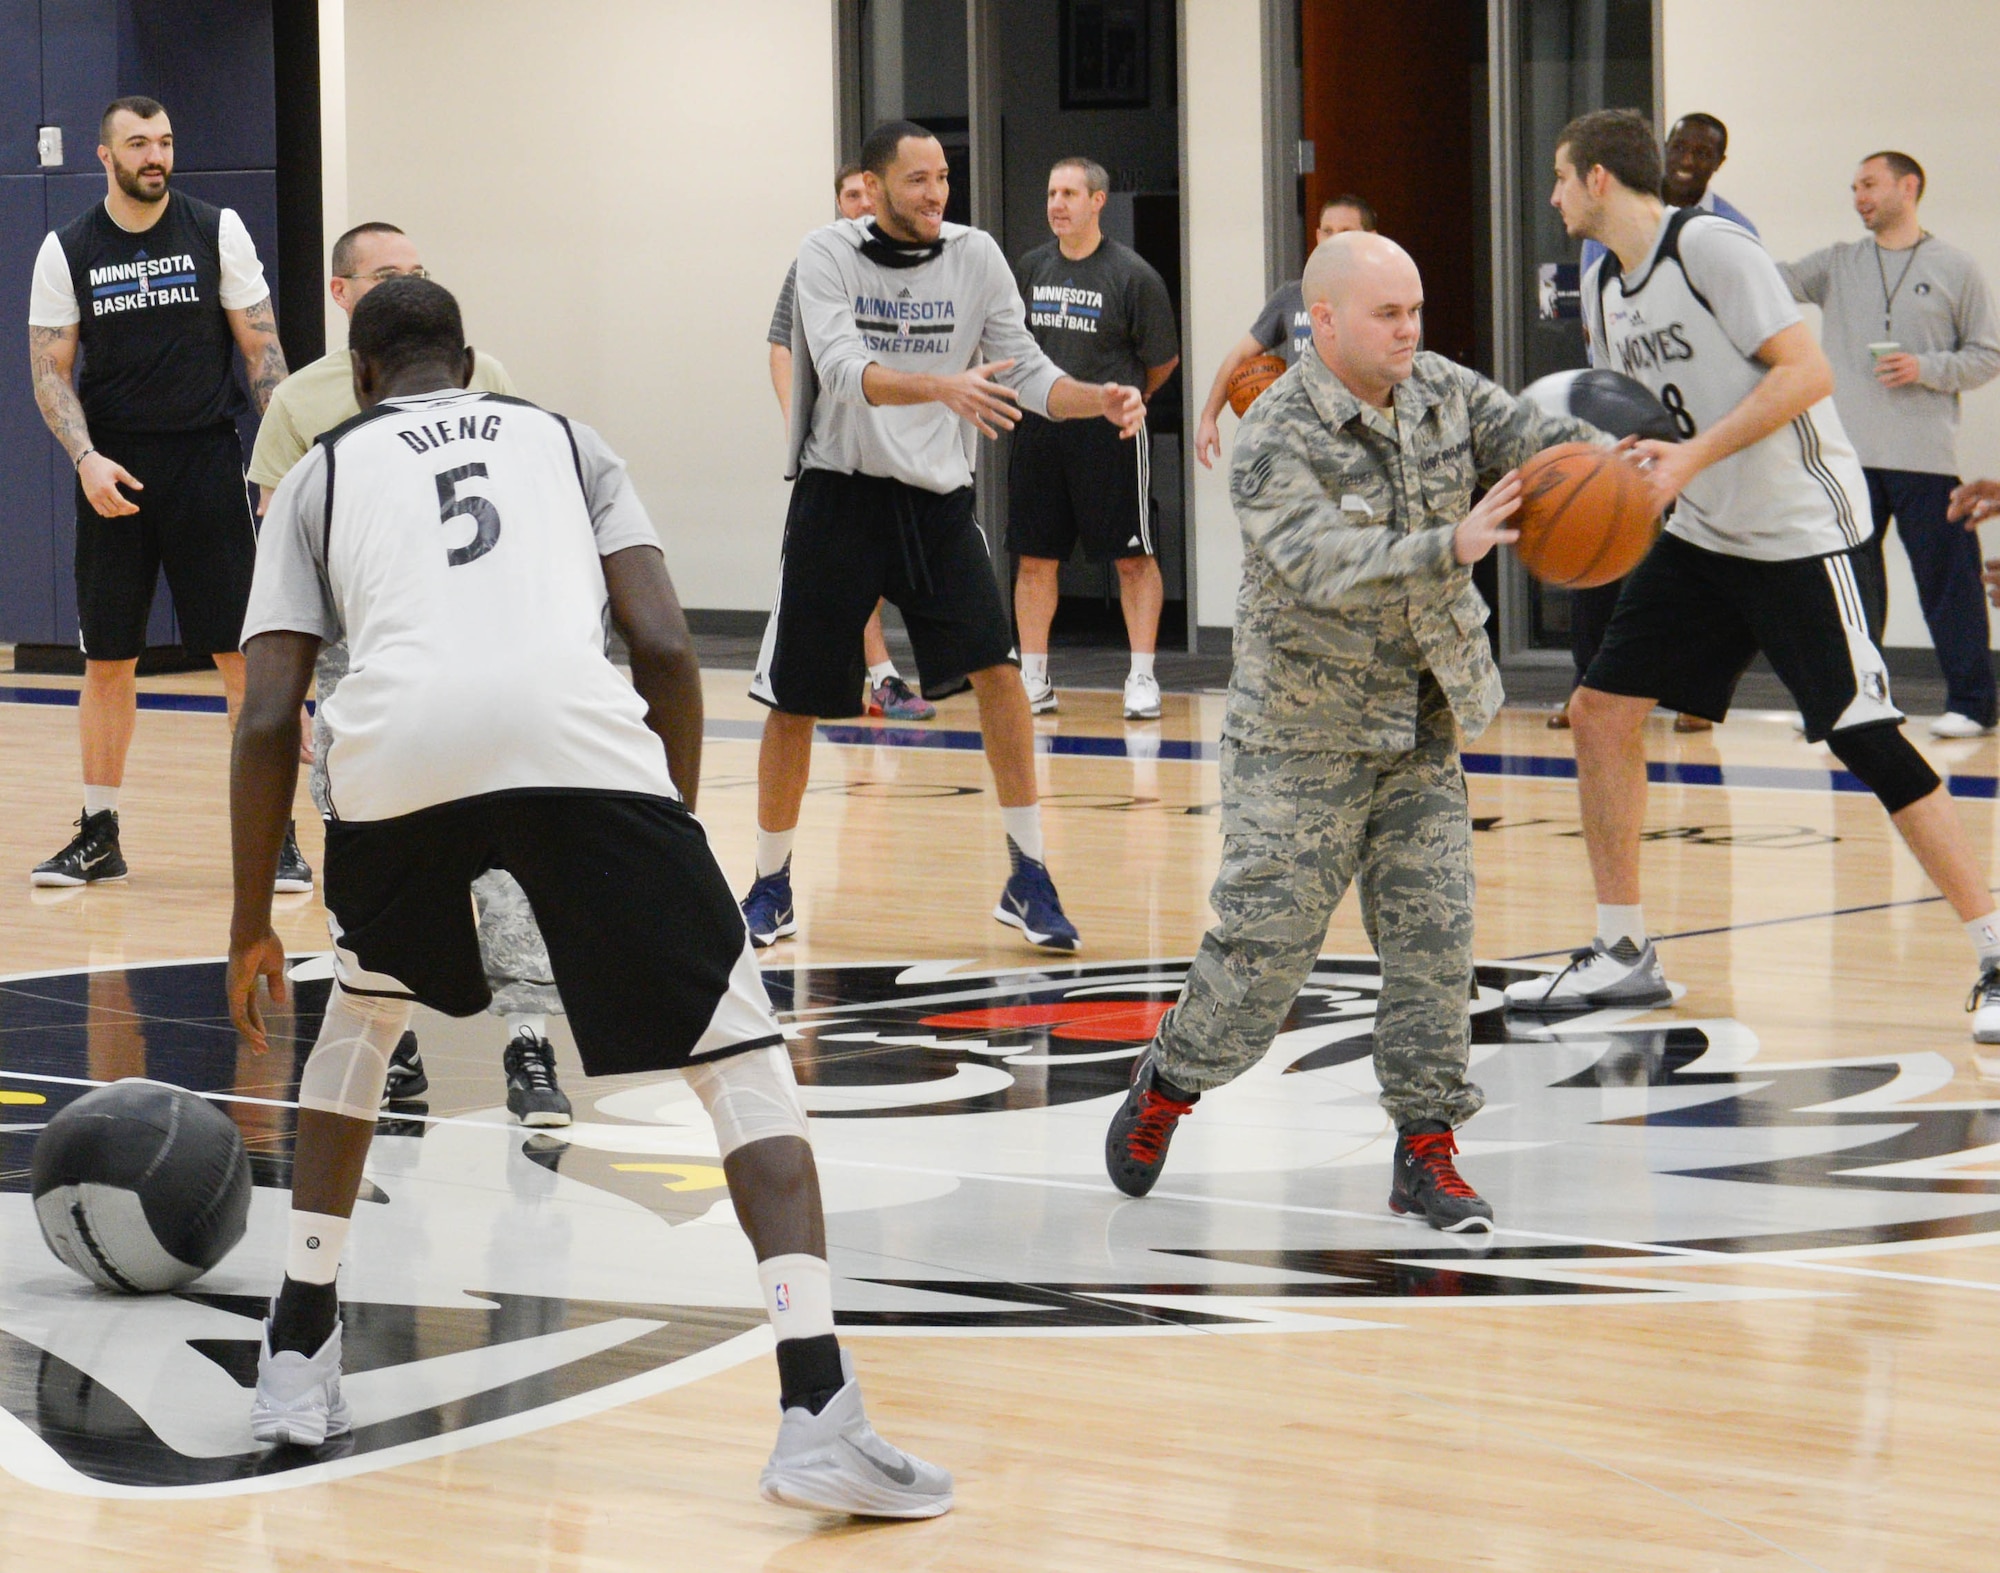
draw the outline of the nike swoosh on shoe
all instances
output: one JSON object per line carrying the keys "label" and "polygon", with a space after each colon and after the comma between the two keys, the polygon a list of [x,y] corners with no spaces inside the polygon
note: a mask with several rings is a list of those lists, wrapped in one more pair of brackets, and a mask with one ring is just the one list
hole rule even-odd
{"label": "nike swoosh on shoe", "polygon": [[894,1483],[906,1487],[913,1485],[917,1479],[916,1469],[913,1463],[892,1464],[877,1456],[851,1439],[842,1437],[842,1441],[854,1452]]}

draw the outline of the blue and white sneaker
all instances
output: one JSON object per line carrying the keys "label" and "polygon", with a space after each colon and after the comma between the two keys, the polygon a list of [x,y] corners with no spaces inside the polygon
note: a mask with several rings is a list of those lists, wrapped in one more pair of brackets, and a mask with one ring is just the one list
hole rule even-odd
{"label": "blue and white sneaker", "polygon": [[1021,931],[1032,945],[1051,951],[1074,952],[1080,949],[1080,936],[1063,911],[1055,887],[1044,864],[1026,856],[1010,835],[1008,845],[1013,872],[992,915],[999,921]]}
{"label": "blue and white sneaker", "polygon": [[269,1321],[267,1317],[259,1353],[257,1381],[251,1414],[251,1431],[255,1441],[313,1448],[352,1429],[351,1412],[340,1392],[342,1329],[338,1321],[319,1350],[310,1358],[290,1350],[272,1354]]}
{"label": "blue and white sneaker", "polygon": [[766,948],[780,939],[797,934],[797,925],[789,872],[791,863],[788,857],[783,867],[774,874],[757,878],[741,904],[751,942],[755,948]]}

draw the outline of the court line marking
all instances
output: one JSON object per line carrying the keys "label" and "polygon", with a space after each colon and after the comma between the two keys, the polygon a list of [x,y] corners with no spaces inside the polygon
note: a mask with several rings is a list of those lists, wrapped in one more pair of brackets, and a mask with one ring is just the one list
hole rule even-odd
{"label": "court line marking", "polygon": [[[1837,768],[1649,760],[1646,767],[1649,784],[1742,790],[1823,792],[1870,795],[1873,790],[1847,770]],[[1176,739],[1129,731],[1123,736],[1038,732],[1035,737],[1036,754],[1171,762],[1216,763],[1221,745],[1197,739]],[[978,730],[823,721],[815,727],[815,741],[837,747],[887,747],[965,752],[981,752],[984,740]],[[1462,768],[1471,776],[1573,782],[1578,771],[1573,756],[1462,751]],[[139,709],[220,714],[227,708],[221,696],[151,691],[138,694]],[[0,703],[75,707],[81,690],[0,684]],[[1960,799],[2000,801],[2000,776],[1941,772],[1949,794]],[[704,740],[722,743],[760,740],[763,728],[760,721],[713,718],[704,723]]]}

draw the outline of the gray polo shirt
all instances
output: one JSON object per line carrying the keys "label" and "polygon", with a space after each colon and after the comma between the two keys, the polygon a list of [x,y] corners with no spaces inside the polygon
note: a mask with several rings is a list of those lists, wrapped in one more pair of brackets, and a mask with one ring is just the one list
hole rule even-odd
{"label": "gray polo shirt", "polygon": [[[1825,248],[1779,268],[1795,298],[1823,308],[1822,343],[1835,372],[1835,405],[1864,467],[1958,476],[1956,441],[1961,395],[2000,376],[2000,331],[1985,281],[1968,253],[1927,234],[1914,249],[1880,250],[1872,237]],[[1869,344],[1892,341],[1918,358],[1919,382],[1890,389],[1876,380]]]}

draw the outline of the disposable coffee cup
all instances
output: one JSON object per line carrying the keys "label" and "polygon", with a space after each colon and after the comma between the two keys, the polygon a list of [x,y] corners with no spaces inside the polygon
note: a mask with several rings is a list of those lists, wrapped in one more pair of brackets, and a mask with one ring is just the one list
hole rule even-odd
{"label": "disposable coffee cup", "polygon": [[1903,347],[1896,341],[1883,341],[1871,343],[1867,346],[1873,362],[1878,363],[1886,356],[1899,353]]}

